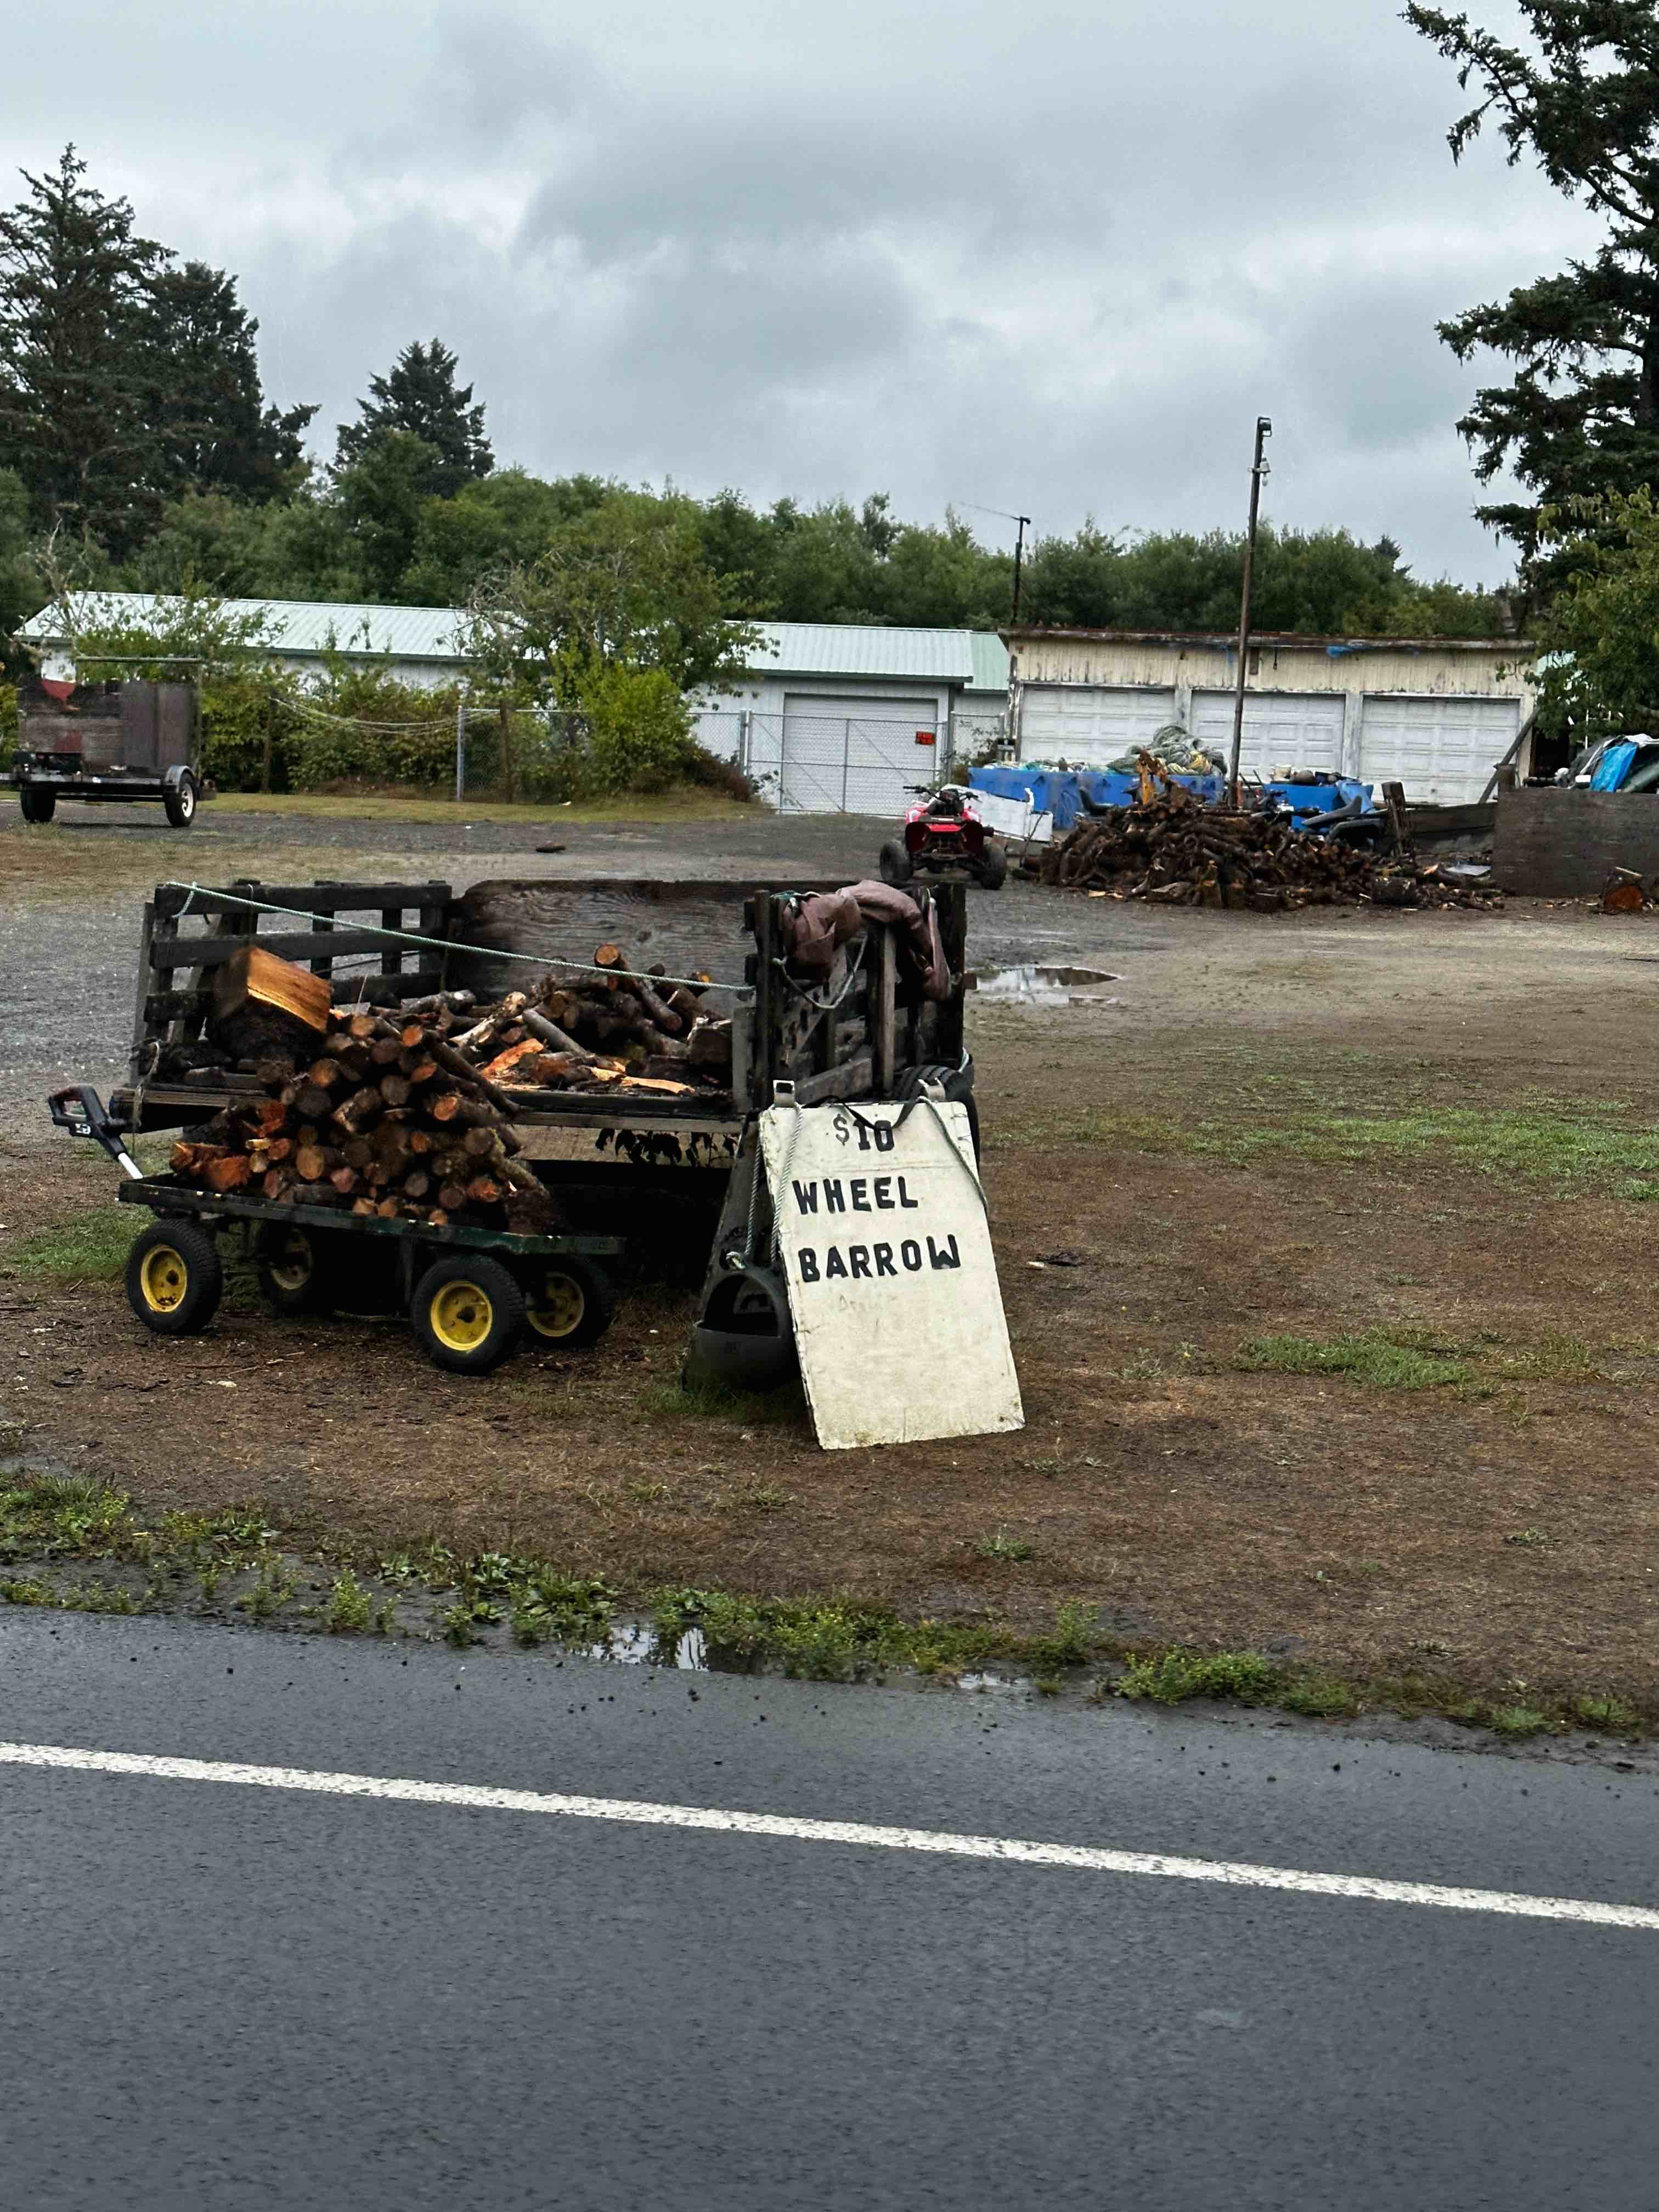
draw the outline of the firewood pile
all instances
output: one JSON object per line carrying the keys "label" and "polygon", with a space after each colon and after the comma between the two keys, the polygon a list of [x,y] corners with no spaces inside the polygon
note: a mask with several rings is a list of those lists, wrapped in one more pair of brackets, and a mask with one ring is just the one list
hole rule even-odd
{"label": "firewood pile", "polygon": [[459,1048],[478,1060],[491,1080],[518,1091],[541,1088],[675,1097],[730,1089],[732,1078],[731,1021],[715,1018],[702,1001],[712,983],[707,975],[684,982],[671,982],[661,968],[639,969],[612,943],[596,947],[592,968],[549,975],[532,994],[513,993],[455,1040]]}
{"label": "firewood pile", "polygon": [[401,1017],[341,1009],[319,1056],[306,1064],[286,1056],[267,1059],[257,1070],[266,1096],[233,1103],[210,1124],[208,1140],[176,1143],[170,1164],[181,1179],[212,1191],[371,1215],[538,1232],[558,1227],[557,1210],[533,1172],[516,1158],[522,1146],[511,1125],[514,1101],[471,1064],[428,1015],[405,1011]]}
{"label": "firewood pile", "polygon": [[290,1048],[268,1051],[250,1065],[265,1095],[231,1103],[209,1126],[205,1139],[174,1145],[173,1172],[199,1188],[371,1215],[535,1231],[557,1227],[556,1210],[534,1173],[522,1163],[513,1121],[561,1091],[684,1098],[731,1086],[732,1024],[704,1011],[708,978],[681,984],[631,967],[618,947],[599,946],[592,969],[544,980],[481,1012],[467,993],[438,994],[394,1012],[330,1005],[323,980],[266,954],[243,964],[234,985],[242,1036],[276,1036]]}
{"label": "firewood pile", "polygon": [[1324,903],[1371,903],[1409,907],[1501,908],[1502,896],[1482,885],[1461,882],[1437,866],[1419,865],[1407,853],[1379,856],[1338,840],[1293,829],[1285,817],[1263,811],[1235,813],[1207,809],[1180,793],[1083,821],[1024,870],[1046,884],[1167,905],[1199,905],[1274,912]]}

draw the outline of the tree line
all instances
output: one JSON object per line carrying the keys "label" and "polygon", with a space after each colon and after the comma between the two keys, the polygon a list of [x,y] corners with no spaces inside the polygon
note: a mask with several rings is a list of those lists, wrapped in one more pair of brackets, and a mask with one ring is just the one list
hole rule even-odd
{"label": "tree line", "polygon": [[[671,672],[717,665],[735,626],[755,619],[994,627],[1009,618],[1013,563],[956,514],[937,526],[896,518],[887,498],[756,506],[738,489],[704,500],[580,473],[549,480],[495,461],[482,404],[440,339],[412,342],[370,388],[326,460],[306,447],[315,407],[273,405],[260,387],[254,322],[232,277],[140,236],[129,204],[100,194],[72,148],[0,218],[0,629],[9,629],[63,580],[170,592],[458,605],[499,632],[503,611],[629,598],[630,651]],[[1408,0],[1404,20],[1445,56],[1473,103],[1448,131],[1454,161],[1486,130],[1601,221],[1595,253],[1442,322],[1440,337],[1487,374],[1459,424],[1489,497],[1474,513],[1516,551],[1514,590],[1494,594],[1413,576],[1395,541],[1363,542],[1345,530],[1263,528],[1255,613],[1262,629],[1366,635],[1528,635],[1568,658],[1544,673],[1546,710],[1581,724],[1659,720],[1659,543],[1652,500],[1659,451],[1659,19],[1652,0],[1515,0],[1519,36],[1504,37],[1422,0]],[[1243,548],[1237,532],[1116,532],[1089,523],[1069,536],[1038,536],[1024,568],[1021,615],[1036,624],[1153,629],[1227,629],[1236,619]],[[689,599],[647,607],[665,577]]]}
{"label": "tree line", "polygon": [[[0,624],[13,628],[63,575],[82,586],[226,595],[465,606],[489,577],[635,532],[667,532],[717,580],[725,612],[735,618],[992,628],[1010,617],[1013,560],[953,514],[940,526],[901,520],[885,495],[805,506],[788,497],[758,509],[737,489],[700,501],[671,488],[652,493],[585,472],[550,480],[495,462],[481,403],[441,339],[413,341],[370,388],[325,462],[305,447],[316,406],[272,404],[260,385],[256,320],[239,298],[237,279],[141,235],[131,204],[100,192],[72,146],[0,218]],[[1024,562],[1021,615],[1030,622],[1098,627],[1228,628],[1237,617],[1243,541],[1237,532],[1129,534],[1087,525],[1070,537],[1039,536]],[[1393,541],[1363,544],[1345,531],[1268,529],[1259,554],[1257,614],[1264,629],[1486,635],[1501,627],[1504,608],[1492,594],[1414,579]]]}

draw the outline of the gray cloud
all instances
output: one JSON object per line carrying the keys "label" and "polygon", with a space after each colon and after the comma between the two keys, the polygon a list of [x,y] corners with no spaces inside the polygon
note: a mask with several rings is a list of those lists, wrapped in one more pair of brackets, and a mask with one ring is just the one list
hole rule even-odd
{"label": "gray cloud", "polygon": [[[530,465],[810,498],[889,488],[901,513],[936,518],[951,500],[1022,507],[1058,531],[1093,513],[1106,524],[1195,527],[1237,522],[1255,413],[1275,417],[1274,514],[1399,536],[1420,569],[1496,578],[1507,563],[1468,519],[1476,491],[1453,426],[1478,380],[1437,343],[1434,320],[1557,264],[1589,234],[1583,216],[1486,148],[1453,171],[1443,137],[1460,102],[1454,78],[1382,0],[1260,0],[1247,16],[1222,0],[1182,0],[1158,13],[1129,0],[1033,0],[1018,13],[972,0],[848,0],[834,11],[617,0],[599,16],[507,0],[493,9],[337,0],[325,16],[289,0],[232,15],[203,0],[172,10],[165,67],[147,17],[106,0],[84,0],[21,31],[0,106],[19,157],[38,166],[73,133],[105,185],[131,192],[145,228],[240,271],[276,396],[319,399],[331,427],[409,337],[443,335],[488,403],[497,453]],[[58,114],[41,86],[69,86]]]}

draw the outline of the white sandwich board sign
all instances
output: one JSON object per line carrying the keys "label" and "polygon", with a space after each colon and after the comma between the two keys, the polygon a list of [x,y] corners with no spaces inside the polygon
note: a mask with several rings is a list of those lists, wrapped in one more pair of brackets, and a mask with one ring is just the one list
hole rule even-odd
{"label": "white sandwich board sign", "polygon": [[964,1107],[960,1104],[863,1103],[804,1108],[779,1105],[762,1114],[762,1146],[805,1386],[820,1444],[835,1449],[1006,1431],[1024,1426],[1024,1414]]}

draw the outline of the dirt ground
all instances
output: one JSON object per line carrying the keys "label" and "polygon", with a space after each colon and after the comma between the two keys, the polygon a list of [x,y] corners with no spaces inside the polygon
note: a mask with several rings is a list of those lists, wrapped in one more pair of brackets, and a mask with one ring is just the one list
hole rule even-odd
{"label": "dirt ground", "polygon": [[[969,943],[981,964],[1067,959],[1112,972],[1102,1001],[1050,1007],[969,1001],[990,1200],[1028,1425],[1021,1435],[848,1454],[820,1453],[799,1413],[750,1420],[690,1408],[675,1390],[690,1304],[662,1288],[638,1288],[599,1346],[557,1358],[532,1352],[482,1383],[438,1375],[394,1321],[286,1323],[232,1304],[205,1337],[172,1342],[147,1335],[112,1282],[40,1272],[40,1233],[108,1201],[112,1171],[43,1129],[39,1045],[0,1066],[0,1445],[110,1477],[148,1500],[205,1506],[258,1497],[287,1522],[535,1552],[629,1583],[685,1583],[776,1595],[839,1591],[916,1613],[1037,1621],[1081,1599],[1122,1639],[1255,1648],[1368,1679],[1441,1675],[1517,1702],[1602,1690],[1659,1707],[1659,1474],[1658,1117],[1650,1111],[1659,933],[1650,921],[1521,902],[1499,916],[1322,909],[1285,918],[1145,910],[1020,885],[971,901]],[[780,855],[807,873],[866,869],[878,824],[763,822],[574,832],[562,855],[499,848],[445,848],[447,830],[330,821],[319,875],[405,854],[422,874],[752,872]],[[0,975],[28,974],[33,1005],[66,1007],[92,930],[112,982],[78,1037],[55,1043],[107,1081],[130,998],[132,889],[177,851],[144,831],[94,903],[4,872],[9,838],[0,832]],[[223,873],[295,872],[294,826],[239,818]]]}

